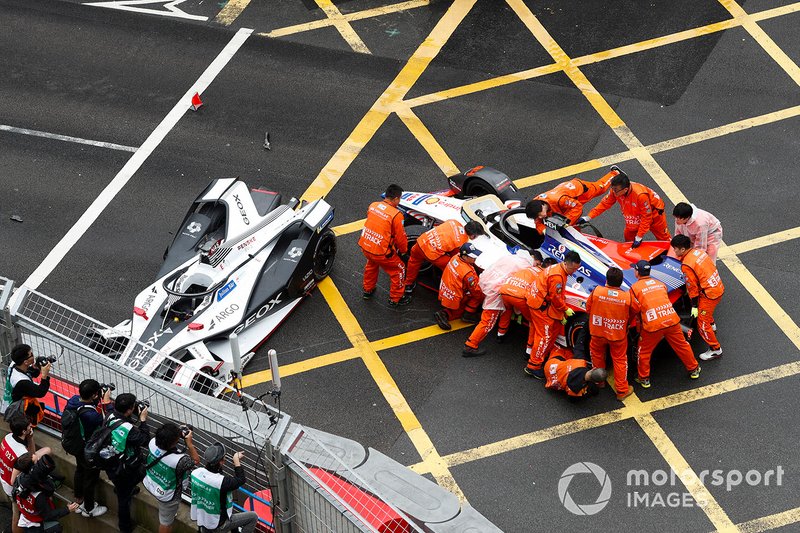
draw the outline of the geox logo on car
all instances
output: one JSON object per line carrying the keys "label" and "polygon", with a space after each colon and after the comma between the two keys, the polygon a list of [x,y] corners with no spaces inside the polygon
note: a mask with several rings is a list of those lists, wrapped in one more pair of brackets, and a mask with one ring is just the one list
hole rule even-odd
{"label": "geox logo on car", "polygon": [[247,225],[250,223],[243,205],[238,195],[233,195],[233,198],[240,213],[242,217],[243,222]]}
{"label": "geox logo on car", "polygon": [[277,296],[270,300],[263,306],[236,328],[232,332],[237,334],[249,327],[257,320],[261,318],[276,306],[282,302],[281,297],[283,293],[279,293]]}
{"label": "geox logo on car", "polygon": [[128,362],[126,365],[135,370],[139,369],[145,362],[152,358],[154,346],[158,339],[165,334],[172,334],[173,332],[169,327],[164,330],[154,332],[152,336],[144,343],[144,347],[136,352]]}

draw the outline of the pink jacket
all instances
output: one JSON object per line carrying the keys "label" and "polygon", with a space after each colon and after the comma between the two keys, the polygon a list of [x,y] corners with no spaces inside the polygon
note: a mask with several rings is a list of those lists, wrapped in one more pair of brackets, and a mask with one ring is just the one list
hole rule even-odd
{"label": "pink jacket", "polygon": [[693,247],[706,251],[709,245],[714,245],[719,246],[722,239],[722,228],[720,222],[714,215],[691,204],[693,209],[693,214],[686,224],[678,224],[676,221],[675,230],[675,235],[687,235],[692,241]]}

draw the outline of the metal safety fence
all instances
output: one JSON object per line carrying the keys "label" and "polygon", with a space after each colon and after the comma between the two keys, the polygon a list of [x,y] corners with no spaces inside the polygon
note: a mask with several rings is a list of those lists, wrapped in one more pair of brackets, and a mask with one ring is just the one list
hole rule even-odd
{"label": "metal safety fence", "polygon": [[[248,481],[238,492],[235,501],[236,509],[257,512],[260,518],[259,530],[286,532],[355,531],[405,532],[422,530],[413,520],[386,502],[375,487],[360,477],[342,458],[341,450],[330,449],[315,437],[314,430],[293,423],[290,416],[270,404],[273,395],[266,393],[259,398],[233,390],[227,376],[205,375],[201,390],[177,386],[163,378],[165,368],[180,369],[181,361],[160,353],[152,354],[162,358],[161,370],[149,375],[130,369],[115,359],[108,346],[98,342],[95,332],[111,329],[107,325],[25,286],[14,289],[14,282],[0,277],[0,345],[3,373],[6,377],[11,347],[18,342],[29,344],[36,355],[51,355],[57,358],[52,368],[50,392],[44,400],[46,416],[40,427],[58,437],[61,429],[60,417],[68,399],[77,393],[77,384],[90,377],[102,383],[115,385],[115,394],[129,392],[150,403],[151,427],[170,421],[193,426],[194,443],[201,455],[206,447],[215,442],[222,442],[230,452],[244,450],[243,463]],[[149,347],[139,343],[138,349],[148,351]],[[233,474],[229,461],[225,473]]]}

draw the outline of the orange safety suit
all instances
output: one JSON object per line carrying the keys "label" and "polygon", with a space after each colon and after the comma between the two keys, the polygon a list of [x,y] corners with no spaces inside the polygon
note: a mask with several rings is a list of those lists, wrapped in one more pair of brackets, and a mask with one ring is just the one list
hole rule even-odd
{"label": "orange safety suit", "polygon": [[698,367],[698,363],[689,344],[684,337],[680,324],[680,319],[669,299],[666,285],[662,282],[649,277],[642,277],[629,290],[639,307],[639,320],[641,327],[641,332],[638,349],[638,377],[643,378],[649,378],[650,372],[650,359],[653,351],[660,341],[665,338],[690,373]]}
{"label": "orange safety suit", "polygon": [[573,358],[565,359],[560,356],[553,356],[548,359],[544,366],[545,382],[545,387],[549,389],[565,391],[569,397],[579,397],[584,396],[590,393],[590,388],[585,376],[590,369],[586,360]]}
{"label": "orange safety suit", "polygon": [[563,329],[560,322],[563,318],[567,307],[563,291],[566,287],[568,275],[562,263],[557,263],[546,268],[535,276],[529,286],[526,296],[526,300],[531,317],[528,341],[529,359],[527,367],[532,370],[542,370],[542,365],[552,348],[556,337]]}
{"label": "orange safety suit", "polygon": [[508,331],[513,313],[521,314],[530,325],[531,318],[529,308],[526,301],[526,296],[528,288],[535,275],[543,270],[535,266],[516,271],[501,284],[499,291],[505,310],[500,317],[498,327],[498,336],[503,336]]}
{"label": "orange safety suit", "polygon": [[582,216],[584,204],[606,192],[610,185],[610,180],[620,172],[613,170],[595,182],[591,182],[575,178],[566,182],[561,183],[549,191],[539,194],[534,198],[547,202],[552,212],[563,215],[572,223]]}
{"label": "orange safety suit", "polygon": [[368,209],[366,221],[358,242],[367,260],[364,272],[363,288],[366,293],[374,290],[377,284],[379,268],[383,269],[389,276],[391,281],[390,292],[390,300],[398,302],[404,293],[405,265],[398,254],[406,254],[408,246],[407,238],[403,224],[403,214],[396,208],[385,200],[371,204]]}
{"label": "orange safety suit", "polygon": [[682,258],[682,270],[686,279],[686,284],[689,297],[697,300],[698,313],[697,322],[700,335],[713,351],[720,348],[715,332],[712,328],[714,322],[713,313],[724,292],[724,286],[721,280],[718,270],[710,256],[705,252],[697,248],[692,248]]}
{"label": "orange safety suit", "polygon": [[664,210],[664,202],[657,193],[648,187],[631,181],[629,190],[623,196],[616,196],[613,191],[608,193],[595,208],[590,211],[589,216],[594,219],[618,202],[625,220],[624,241],[632,241],[636,236],[641,238],[650,231],[658,240],[670,240],[670,235]]}
{"label": "orange safety suit", "polygon": [[628,346],[627,334],[630,321],[638,311],[638,305],[629,292],[618,288],[606,286],[597,286],[588,297],[586,305],[586,311],[589,316],[590,352],[593,367],[606,369],[606,354],[607,346],[610,351],[614,372],[617,396],[624,396],[629,390],[627,378],[628,368],[627,350]]}
{"label": "orange safety suit", "polygon": [[441,270],[445,268],[453,253],[457,251],[462,244],[466,243],[469,239],[465,232],[464,227],[461,223],[455,220],[449,220],[422,234],[411,248],[407,271],[406,284],[411,285],[416,281],[420,268],[425,261],[429,261]]}
{"label": "orange safety suit", "polygon": [[465,312],[475,312],[483,299],[483,294],[478,284],[479,277],[473,265],[463,261],[459,256],[454,256],[450,260],[443,271],[439,291],[439,297],[442,307],[447,311],[449,321],[460,318]]}

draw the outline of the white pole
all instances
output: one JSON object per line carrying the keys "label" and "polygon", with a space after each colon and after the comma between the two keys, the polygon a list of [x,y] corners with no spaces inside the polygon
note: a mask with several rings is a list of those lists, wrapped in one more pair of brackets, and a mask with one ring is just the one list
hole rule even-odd
{"label": "white pole", "polygon": [[275,391],[279,392],[281,387],[279,371],[277,359],[277,351],[271,348],[268,352],[270,363],[270,367],[272,374],[272,380]]}

